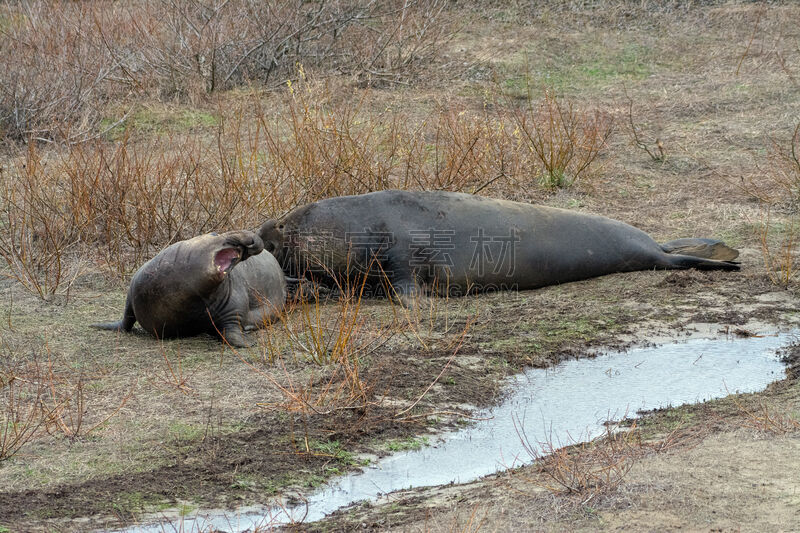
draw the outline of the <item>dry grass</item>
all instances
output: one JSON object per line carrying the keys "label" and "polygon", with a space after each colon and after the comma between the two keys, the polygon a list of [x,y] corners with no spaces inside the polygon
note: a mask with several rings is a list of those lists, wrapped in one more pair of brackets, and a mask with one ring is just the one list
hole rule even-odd
{"label": "dry grass", "polygon": [[554,443],[550,440],[540,443],[530,443],[523,426],[514,422],[526,451],[536,462],[537,470],[550,481],[543,486],[552,492],[576,495],[581,498],[584,504],[599,495],[614,490],[624,482],[626,476],[635,463],[644,453],[639,433],[635,427],[618,432],[618,424],[607,423],[605,435],[588,442],[569,446]]}
{"label": "dry grass", "polygon": [[757,405],[747,405],[734,395],[732,398],[739,413],[743,418],[742,426],[753,429],[763,434],[778,435],[785,435],[789,433],[800,431],[800,421],[794,416],[786,410],[768,403],[764,400],[758,401]]}

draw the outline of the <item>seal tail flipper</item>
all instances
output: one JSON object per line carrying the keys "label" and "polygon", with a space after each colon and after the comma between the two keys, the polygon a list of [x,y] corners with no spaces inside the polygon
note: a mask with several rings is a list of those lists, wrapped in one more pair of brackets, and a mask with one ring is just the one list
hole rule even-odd
{"label": "seal tail flipper", "polygon": [[660,245],[663,251],[669,254],[691,256],[699,258],[728,262],[735,260],[740,255],[738,251],[728,246],[723,242],[718,240],[701,238],[682,238],[665,243]]}
{"label": "seal tail flipper", "polygon": [[99,329],[115,331],[123,331],[127,332],[131,331],[136,319],[132,305],[129,298],[126,298],[125,308],[122,319],[116,322],[92,324],[89,326]]}
{"label": "seal tail flipper", "polygon": [[663,256],[662,267],[668,269],[690,269],[692,268],[702,270],[720,270],[737,271],[741,268],[739,262],[724,260],[708,259],[691,255],[673,254],[667,254]]}

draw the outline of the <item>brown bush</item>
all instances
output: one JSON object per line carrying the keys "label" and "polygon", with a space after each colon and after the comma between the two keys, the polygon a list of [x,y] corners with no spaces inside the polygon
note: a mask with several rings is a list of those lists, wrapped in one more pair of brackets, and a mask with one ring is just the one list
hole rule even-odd
{"label": "brown bush", "polygon": [[[767,274],[769,278],[774,284],[787,287],[795,281],[797,272],[797,256],[800,201],[800,124],[797,124],[787,144],[771,138],[771,146],[767,153],[766,168],[761,170],[758,175],[750,177],[740,185],[746,193],[759,200],[761,206],[759,222],[756,226]],[[786,214],[782,218],[774,217],[773,213],[782,211]]]}
{"label": "brown bush", "polygon": [[41,406],[41,401],[45,391],[44,385],[37,378],[37,374],[32,380],[24,368],[0,368],[0,462],[12,457],[27,443],[35,437],[44,423],[48,414]]}
{"label": "brown bush", "polygon": [[543,98],[537,103],[530,100],[528,107],[516,114],[516,123],[541,166],[540,181],[545,188],[553,189],[570,187],[587,174],[590,167],[606,144],[613,131],[613,121],[610,115],[602,113],[597,110],[587,111],[577,109],[570,101],[560,98],[550,91],[545,91]]}
{"label": "brown bush", "polygon": [[[589,169],[611,128],[595,114],[580,113],[546,98],[544,107],[557,115],[509,110],[493,104],[477,111],[454,105],[438,105],[428,117],[419,119],[401,109],[385,109],[376,113],[365,108],[366,99],[334,99],[328,84],[309,81],[301,69],[298,83],[290,83],[276,109],[268,112],[256,94],[220,119],[216,135],[186,135],[173,132],[138,140],[127,133],[113,143],[98,138],[56,150],[40,150],[35,142],[0,175],[0,207],[4,225],[0,229],[0,254],[17,280],[44,298],[66,292],[86,261],[122,281],[145,260],[170,243],[210,231],[257,227],[265,218],[280,216],[296,206],[327,197],[363,193],[390,188],[459,191],[492,195],[521,190],[549,190],[551,182],[531,185],[532,177],[549,171],[529,145],[535,138],[564,152],[562,177],[587,179]],[[551,128],[568,117],[571,135]],[[538,120],[550,120],[546,126],[535,125]]]}
{"label": "brown bush", "polygon": [[237,0],[155,0],[76,2],[38,0],[22,3],[4,3],[0,9],[0,71],[6,73],[0,81],[0,137],[78,142],[96,136],[106,100],[142,91],[158,98],[193,97],[254,81],[268,84],[292,75],[298,63],[315,70],[349,74],[364,83],[410,83],[437,54],[442,42],[452,34],[453,25],[444,12],[445,0],[431,0],[374,2],[370,0],[277,1]]}

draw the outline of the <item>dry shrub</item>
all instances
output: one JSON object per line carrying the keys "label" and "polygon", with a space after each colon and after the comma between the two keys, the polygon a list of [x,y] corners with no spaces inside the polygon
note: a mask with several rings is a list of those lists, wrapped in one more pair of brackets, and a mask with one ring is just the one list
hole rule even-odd
{"label": "dry shrub", "polygon": [[118,279],[123,279],[140,264],[170,243],[221,228],[252,227],[259,223],[257,204],[260,198],[254,176],[230,167],[228,153],[213,140],[166,138],[135,144],[126,138],[114,145],[98,141],[74,146],[56,158],[43,155],[31,144],[24,160],[19,161],[1,175],[0,204],[4,223],[0,231],[0,254],[9,267],[12,276],[28,289],[44,298],[69,290],[84,257],[94,258],[95,265]]}
{"label": "dry shrub", "polygon": [[482,530],[488,523],[488,510],[484,509],[482,513],[479,514],[480,506],[476,503],[465,524],[461,525],[454,523],[450,530],[453,533],[459,532],[460,533],[476,533]]}
{"label": "dry shrub", "polygon": [[524,152],[518,144],[514,153],[514,141],[508,134],[509,127],[507,116],[496,108],[493,113],[486,109],[478,113],[443,105],[430,122],[426,121],[416,131],[407,133],[409,151],[406,179],[414,188],[471,192],[481,191],[498,179],[513,177],[526,166],[519,161]]}
{"label": "dry shrub", "polygon": [[628,122],[630,127],[632,139],[632,144],[647,154],[653,162],[662,163],[666,162],[666,155],[663,143],[661,139],[656,137],[650,142],[641,131],[641,127],[637,126],[634,120],[633,107],[634,103],[632,99],[628,94],[626,86],[624,91],[628,104]]}
{"label": "dry shrub", "polygon": [[387,112],[371,115],[363,109],[366,99],[365,95],[354,101],[335,101],[327,84],[318,84],[306,79],[304,71],[300,70],[300,81],[294,84],[288,83],[281,112],[271,116],[264,111],[259,101],[255,101],[258,122],[264,138],[263,143],[272,186],[285,199],[284,208],[292,207],[327,197],[373,191],[393,186],[392,178],[400,145],[400,123]]}
{"label": "dry shrub", "polygon": [[536,444],[530,442],[521,423],[514,421],[526,452],[536,461],[537,469],[551,481],[543,486],[552,492],[578,495],[585,503],[596,496],[614,490],[623,483],[626,476],[635,463],[644,453],[640,436],[635,424],[627,430],[619,431],[619,424],[606,423],[604,435],[589,442],[569,446],[557,445],[551,440]]}
{"label": "dry shrub", "polygon": [[743,417],[742,426],[753,429],[761,433],[776,435],[783,435],[794,432],[800,431],[800,421],[794,416],[784,410],[768,404],[763,400],[758,402],[756,406],[750,407],[746,405],[734,396],[733,400],[739,412]]}
{"label": "dry shrub", "polygon": [[775,192],[790,202],[794,210],[800,209],[800,122],[795,128],[788,143],[788,147],[784,147],[777,140],[771,139],[772,147],[770,153],[773,175],[772,179],[777,188]]}
{"label": "dry shrub", "polygon": [[57,137],[70,142],[85,139],[99,122],[104,102],[113,95],[119,94],[120,88],[116,80],[118,69],[113,57],[89,36],[94,33],[93,17],[100,4],[109,5],[113,2],[63,2],[36,1],[24,3],[4,2],[0,6],[0,70],[4,73],[0,80],[0,138],[26,139],[30,138],[50,140]]}
{"label": "dry shrub", "polygon": [[[293,444],[300,453],[312,453],[309,442],[309,427],[313,417],[355,413],[360,418],[365,417],[376,403],[372,386],[366,382],[361,373],[362,359],[387,342],[393,334],[386,327],[374,328],[361,313],[363,285],[352,290],[343,290],[340,299],[327,306],[322,305],[319,293],[310,299],[300,298],[292,310],[280,316],[280,324],[265,329],[259,343],[256,355],[234,351],[240,360],[269,383],[279,393],[280,401],[258,404],[263,408],[291,414],[290,437]],[[313,363],[319,370],[312,369],[302,381],[287,365]],[[294,424],[299,420],[302,433],[299,446]],[[279,371],[283,376],[274,375]]]}
{"label": "dry shrub", "polygon": [[427,118],[419,120],[402,110],[387,108],[374,112],[367,108],[368,92],[355,99],[337,99],[329,84],[312,81],[300,70],[298,83],[288,83],[283,109],[273,117],[268,116],[256,100],[257,118],[263,135],[266,158],[273,171],[270,181],[283,197],[293,199],[290,205],[298,205],[326,197],[370,192],[389,188],[478,192],[501,178],[516,178],[525,165],[520,160],[527,150],[508,136],[509,120],[500,110],[475,112],[451,104],[442,104]]}
{"label": "dry shrub", "polygon": [[488,100],[481,110],[473,110],[452,102],[440,103],[428,117],[420,120],[400,110],[387,108],[375,113],[366,108],[367,92],[356,99],[336,100],[329,85],[308,79],[301,68],[297,84],[289,83],[284,111],[271,120],[258,108],[257,115],[265,139],[266,159],[277,170],[271,181],[286,188],[281,192],[300,204],[330,196],[362,193],[389,188],[461,191],[475,193],[503,190],[491,187],[530,186],[531,173],[543,176],[541,185],[546,189],[571,186],[579,179],[588,180],[589,172],[613,131],[611,117],[599,111],[580,111],[570,102],[546,92],[542,100],[519,111]]}
{"label": "dry shrub", "polygon": [[[283,399],[280,403],[262,406],[300,414],[305,419],[313,415],[327,415],[344,410],[367,411],[372,397],[372,390],[360,374],[362,360],[388,341],[393,334],[389,329],[368,323],[368,318],[362,314],[364,283],[340,289],[340,297],[326,305],[318,292],[312,293],[311,297],[301,296],[279,319],[279,323],[264,329],[255,358],[237,352],[238,357],[254,371],[263,376],[279,391]],[[297,382],[287,367],[288,362],[311,363],[322,370],[322,374],[312,371],[305,383]],[[284,375],[282,380],[262,369],[262,365],[281,369]]]}
{"label": "dry shrub", "polygon": [[[308,430],[312,418],[320,416],[356,416],[358,421],[349,425],[353,431],[362,423],[382,416],[375,410],[384,402],[374,385],[363,377],[362,367],[372,354],[384,347],[398,332],[405,333],[407,325],[395,315],[393,323],[383,323],[380,318],[364,315],[362,306],[367,287],[366,277],[357,277],[348,284],[343,282],[337,288],[337,298],[324,303],[320,292],[311,291],[310,297],[301,295],[280,319],[280,328],[276,323],[263,331],[255,357],[237,352],[240,360],[266,379],[280,394],[279,402],[259,404],[265,408],[291,413],[299,419],[304,435],[300,452],[311,453],[308,444]],[[409,414],[440,379],[454,359],[460,348],[470,324],[454,329],[448,345],[453,353],[440,372],[411,405],[392,414],[392,420],[409,421],[426,417],[432,414]],[[310,364],[320,370],[312,369],[301,382],[290,366]],[[291,437],[295,443],[295,418],[292,418]]]}
{"label": "dry shrub", "polygon": [[229,154],[214,140],[168,137],[137,144],[124,140],[114,145],[99,142],[75,147],[61,160],[61,174],[69,179],[69,194],[72,217],[85,229],[82,236],[84,241],[97,243],[103,252],[105,262],[123,276],[131,266],[139,264],[167,244],[221,228],[247,227],[255,225],[257,210],[250,201],[258,198],[252,176],[235,171],[228,162]]}
{"label": "dry shrub", "polygon": [[[301,354],[304,359],[321,366],[349,361],[355,371],[358,364],[352,363],[386,342],[391,335],[374,335],[375,331],[374,325],[367,325],[367,318],[361,312],[366,287],[366,276],[362,276],[360,280],[338,287],[338,297],[333,306],[335,311],[331,314],[317,288],[313,289],[310,299],[303,294],[282,317],[281,324],[294,354]],[[271,352],[270,359],[281,356],[277,353]],[[384,333],[389,333],[383,328],[376,328]]]}
{"label": "dry shrub", "polygon": [[437,287],[435,283],[429,290],[436,296],[420,298],[410,306],[393,305],[393,311],[396,318],[397,330],[411,346],[415,344],[426,351],[442,350],[458,352],[459,347],[464,341],[473,325],[480,319],[479,299],[464,297],[451,297],[446,290],[437,295]]}
{"label": "dry shrub", "polygon": [[286,0],[263,2],[255,0],[155,0],[76,2],[36,0],[22,3],[6,2],[0,7],[0,70],[6,74],[0,82],[0,137],[76,142],[95,136],[105,102],[120,95],[147,93],[165,98],[195,96],[257,80],[263,82],[290,75],[298,62],[320,71],[349,73],[366,83],[410,83],[436,55],[455,29],[444,0],[393,0],[381,3],[370,0],[324,0],[317,2]]}
{"label": "dry shrub", "polygon": [[569,101],[556,95],[550,90],[544,92],[542,100],[536,104],[529,98],[529,105],[515,115],[516,123],[541,166],[540,182],[545,188],[552,189],[570,187],[587,174],[590,167],[606,144],[613,131],[613,121],[610,115],[602,113],[598,110],[590,111],[579,110]]}
{"label": "dry shrub", "polygon": [[176,346],[174,357],[170,357],[166,345],[161,341],[160,349],[164,366],[153,372],[151,377],[154,381],[170,389],[174,389],[186,395],[197,393],[189,385],[189,379],[191,376],[184,371],[180,345]]}
{"label": "dry shrub", "polygon": [[11,362],[18,354],[11,353],[7,362],[3,361],[4,367],[0,369],[0,461],[13,457],[27,442],[37,437],[41,429],[50,434],[59,434],[71,439],[76,439],[88,435],[103,425],[120,411],[132,394],[132,389],[121,401],[119,405],[104,413],[97,413],[106,410],[99,406],[100,394],[91,392],[91,380],[82,375],[72,376],[63,371],[63,366],[55,364],[46,344],[43,348],[47,353],[46,362],[40,353],[33,351],[26,361]]}
{"label": "dry shrub", "polygon": [[797,269],[795,264],[796,258],[796,249],[800,222],[795,215],[790,216],[785,222],[777,223],[772,220],[770,214],[770,207],[766,206],[762,211],[759,227],[759,235],[762,254],[767,274],[772,283],[786,288],[796,279]]}
{"label": "dry shrub", "polygon": [[79,272],[80,263],[70,259],[69,252],[74,249],[80,240],[83,221],[74,221],[64,189],[65,182],[54,179],[51,171],[36,149],[35,143],[31,143],[23,162],[9,172],[0,170],[0,205],[2,220],[0,224],[0,255],[9,267],[11,274],[23,287],[45,299],[52,297],[58,291],[68,292],[70,285]]}
{"label": "dry shrub", "polygon": [[793,211],[800,211],[800,123],[798,123],[786,142],[771,136],[768,140],[767,151],[765,161],[765,168],[761,168],[759,174],[750,176],[743,181],[742,187],[745,192],[765,205],[776,206]]}
{"label": "dry shrub", "polygon": [[[794,129],[787,147],[771,138],[771,147],[768,153],[768,168],[758,180],[752,178],[743,185],[745,190],[761,202],[761,214],[758,226],[758,235],[768,277],[774,284],[787,287],[795,280],[797,271],[796,262],[796,252],[800,217],[800,122]],[[773,213],[776,209],[786,213],[780,220],[774,220]]]}
{"label": "dry shrub", "polygon": [[[249,0],[199,2],[195,0],[171,0],[167,2],[143,1],[130,10],[130,18],[139,31],[134,42],[139,45],[140,53],[130,58],[127,43],[106,39],[107,46],[121,62],[131,79],[141,85],[156,84],[163,93],[181,93],[198,86],[207,92],[230,87],[252,80],[268,81],[275,77],[290,75],[296,64],[301,63],[310,68],[355,74],[363,81],[406,82],[427,62],[436,56],[438,46],[453,33],[453,23],[444,14],[445,1],[435,0],[374,2],[369,0],[326,0],[312,3],[295,0],[264,2]],[[143,17],[146,23],[137,22]]]}
{"label": "dry shrub", "polygon": [[425,532],[436,531],[447,531],[451,533],[477,533],[482,530],[489,524],[488,513],[488,509],[479,504],[475,504],[465,521],[460,515],[455,515],[452,519],[449,524],[436,524],[438,527],[433,528],[429,526],[430,513],[427,513],[425,519]]}
{"label": "dry shrub", "polygon": [[32,364],[28,368],[14,367],[0,369],[0,462],[13,457],[27,443],[36,436],[39,430],[44,424],[49,413],[42,409],[42,399],[45,392],[44,384],[39,378],[39,369],[38,364]]}
{"label": "dry shrub", "polygon": [[121,399],[119,404],[101,414],[97,413],[107,410],[99,406],[104,397],[92,385],[93,380],[81,372],[76,376],[63,371],[63,366],[55,367],[52,358],[48,357],[47,365],[39,377],[46,386],[46,392],[42,395],[41,403],[46,414],[45,421],[45,428],[50,435],[61,435],[72,440],[84,437],[106,424],[109,420],[118,414],[133,394],[135,386]]}

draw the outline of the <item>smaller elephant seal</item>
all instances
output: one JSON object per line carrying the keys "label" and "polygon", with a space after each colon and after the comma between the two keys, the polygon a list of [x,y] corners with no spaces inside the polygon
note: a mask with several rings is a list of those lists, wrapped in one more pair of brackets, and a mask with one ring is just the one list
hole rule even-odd
{"label": "smaller elephant seal", "polygon": [[716,240],[695,238],[677,240],[661,245],[644,232],[625,223],[604,217],[567,210],[453,192],[385,190],[366,194],[325,199],[296,208],[280,220],[267,220],[258,231],[267,249],[275,256],[289,275],[311,277],[325,283],[346,284],[359,275],[375,287],[387,280],[388,292],[407,305],[425,292],[452,296],[505,289],[522,290],[575,281],[614,273],[654,269],[705,269],[738,270],[737,251]]}
{"label": "smaller elephant seal", "polygon": [[261,254],[264,242],[251,231],[232,231],[222,234],[210,233],[172,244],[143,265],[134,275],[130,284],[122,319],[117,322],[92,325],[102,330],[130,331],[137,320],[143,329],[159,338],[191,336],[203,333],[218,334],[232,346],[243,347],[250,345],[243,331],[261,327],[277,316],[283,307],[286,299],[286,281],[278,262],[271,254]]}

